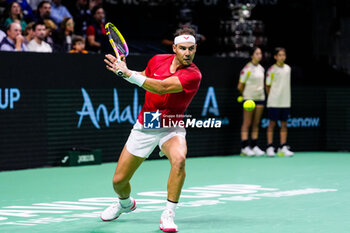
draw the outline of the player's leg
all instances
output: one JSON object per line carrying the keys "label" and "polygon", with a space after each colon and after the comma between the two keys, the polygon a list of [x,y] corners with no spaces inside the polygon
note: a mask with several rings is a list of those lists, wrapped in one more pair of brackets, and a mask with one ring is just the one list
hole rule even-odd
{"label": "player's leg", "polygon": [[266,152],[267,156],[272,157],[276,156],[275,155],[275,149],[273,145],[274,129],[276,125],[276,123],[279,118],[279,114],[280,112],[278,108],[269,108],[268,110],[269,120],[269,124],[267,130],[267,147]]}
{"label": "player's leg", "polygon": [[246,156],[253,156],[254,154],[254,153],[249,145],[249,130],[252,123],[253,115],[255,111],[256,110],[250,111],[246,111],[248,110],[243,109],[243,120],[241,128],[241,155]]}
{"label": "player's leg", "polygon": [[185,179],[185,164],[187,149],[186,141],[185,137],[179,136],[175,136],[163,143],[162,148],[163,153],[166,155],[169,160],[171,165],[171,169],[168,181],[167,189],[168,191],[168,200],[174,202],[178,202],[181,192],[182,187]]}
{"label": "player's leg", "polygon": [[253,117],[252,124],[251,143],[251,147],[253,151],[256,156],[260,156],[264,155],[264,151],[263,151],[257,146],[257,142],[259,134],[259,127],[262,114],[264,109],[264,105],[260,105],[260,104],[256,106]]}
{"label": "player's leg", "polygon": [[183,186],[186,174],[185,169],[185,163],[187,151],[186,139],[182,136],[174,136],[162,144],[162,152],[166,155],[170,162],[171,166],[168,182],[167,188],[168,192],[168,199],[166,207],[161,216],[160,227],[164,232],[177,232],[177,226],[174,222],[175,214],[175,209],[179,200],[181,192],[182,186]]}
{"label": "player's leg", "polygon": [[287,122],[285,121],[281,121],[280,136],[280,144],[282,145],[286,144],[287,140],[287,130],[288,132],[287,126]]}
{"label": "player's leg", "polygon": [[284,156],[288,157],[293,155],[294,153],[291,151],[290,150],[288,145],[287,144],[287,139],[288,131],[287,124],[287,120],[289,116],[290,112],[289,108],[283,109],[283,111],[281,120],[280,139],[280,145],[278,151],[278,155],[280,156]]}
{"label": "player's leg", "polygon": [[272,120],[270,120],[269,123],[267,130],[267,141],[268,145],[273,145],[274,129],[276,125],[276,121]]}
{"label": "player's leg", "polygon": [[118,195],[120,199],[125,199],[129,197],[131,191],[130,182],[129,182],[132,177],[134,173],[141,164],[145,159],[145,158],[138,157],[131,154],[126,148],[126,146],[124,146],[124,147],[118,161],[114,176],[113,177],[113,187],[115,191]]}
{"label": "player's leg", "polygon": [[126,148],[126,145],[124,147],[118,161],[117,166],[115,173],[113,177],[113,187],[119,198],[119,200],[115,203],[114,203],[102,212],[100,217],[104,221],[111,221],[116,219],[123,213],[127,213],[132,211],[136,209],[136,203],[134,199],[130,197],[131,188],[130,185],[130,180],[137,169],[145,159],[145,158],[138,157],[131,154]]}

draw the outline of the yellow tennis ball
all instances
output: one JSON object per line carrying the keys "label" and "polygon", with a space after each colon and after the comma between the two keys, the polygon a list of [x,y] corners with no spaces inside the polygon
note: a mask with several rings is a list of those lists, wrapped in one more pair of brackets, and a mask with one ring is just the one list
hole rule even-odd
{"label": "yellow tennis ball", "polygon": [[254,110],[255,106],[255,102],[252,100],[246,100],[243,105],[243,108],[248,111],[250,111]]}
{"label": "yellow tennis ball", "polygon": [[240,97],[237,97],[237,102],[240,103],[243,101],[243,97],[242,96],[238,96]]}

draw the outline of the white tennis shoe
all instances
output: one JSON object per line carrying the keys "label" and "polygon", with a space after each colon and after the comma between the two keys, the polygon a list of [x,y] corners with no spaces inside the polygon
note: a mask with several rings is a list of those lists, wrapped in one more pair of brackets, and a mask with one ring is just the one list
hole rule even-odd
{"label": "white tennis shoe", "polygon": [[261,150],[258,146],[255,146],[252,150],[254,153],[254,155],[259,157],[264,155],[265,153],[265,152]]}
{"label": "white tennis shoe", "polygon": [[274,149],[275,151],[274,147],[270,146],[271,147],[268,147],[266,151],[266,155],[269,157],[275,157],[275,153]]}
{"label": "white tennis shoe", "polygon": [[178,228],[176,224],[174,222],[175,214],[172,210],[166,209],[165,209],[162,214],[161,216],[159,228],[164,232],[178,232]]}
{"label": "white tennis shoe", "polygon": [[283,146],[283,147],[278,149],[278,156],[290,157],[294,155],[294,153],[293,152],[289,150],[289,146],[285,146],[287,145]]}
{"label": "white tennis shoe", "polygon": [[128,213],[134,211],[136,208],[136,201],[132,198],[130,196],[131,202],[130,206],[126,207],[122,207],[119,201],[115,203],[114,203],[107,208],[101,213],[100,218],[104,221],[111,221],[116,219],[123,213]]}
{"label": "white tennis shoe", "polygon": [[245,147],[241,149],[241,154],[242,156],[246,156],[250,157],[255,155],[255,154],[252,149],[248,146]]}

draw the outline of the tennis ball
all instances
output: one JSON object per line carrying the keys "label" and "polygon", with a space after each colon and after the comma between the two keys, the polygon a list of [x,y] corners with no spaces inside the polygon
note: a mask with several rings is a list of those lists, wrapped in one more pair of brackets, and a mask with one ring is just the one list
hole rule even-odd
{"label": "tennis ball", "polygon": [[240,103],[243,101],[243,97],[242,96],[238,96],[240,97],[237,97],[237,102]]}
{"label": "tennis ball", "polygon": [[248,111],[250,111],[254,110],[255,106],[255,102],[252,100],[246,100],[243,105],[243,108]]}

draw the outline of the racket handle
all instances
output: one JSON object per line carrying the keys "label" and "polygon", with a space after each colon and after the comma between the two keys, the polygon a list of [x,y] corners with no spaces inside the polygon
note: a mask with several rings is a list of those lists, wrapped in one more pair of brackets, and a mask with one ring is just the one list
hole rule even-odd
{"label": "racket handle", "polygon": [[[118,76],[122,76],[123,78],[124,73],[120,70],[116,70],[115,72]],[[121,61],[120,57],[118,53],[116,53],[116,56],[117,60],[116,64],[120,63]]]}
{"label": "racket handle", "polygon": [[124,73],[120,70],[116,70],[116,74],[123,77]]}

